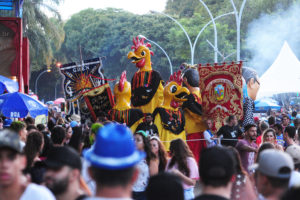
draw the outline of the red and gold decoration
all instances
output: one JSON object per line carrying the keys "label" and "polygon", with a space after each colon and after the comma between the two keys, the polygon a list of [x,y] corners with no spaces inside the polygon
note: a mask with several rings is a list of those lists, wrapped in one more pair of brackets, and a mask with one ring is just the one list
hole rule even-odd
{"label": "red and gold decoration", "polygon": [[239,119],[241,119],[243,115],[242,106],[243,101],[242,84],[243,86],[242,77],[242,62],[238,63],[235,63],[219,65],[212,65],[208,64],[205,66],[198,65],[198,69],[200,80],[200,87],[202,98],[203,115],[207,118],[213,119],[215,123],[215,129],[219,129],[224,123],[224,119],[230,115],[235,115]]}

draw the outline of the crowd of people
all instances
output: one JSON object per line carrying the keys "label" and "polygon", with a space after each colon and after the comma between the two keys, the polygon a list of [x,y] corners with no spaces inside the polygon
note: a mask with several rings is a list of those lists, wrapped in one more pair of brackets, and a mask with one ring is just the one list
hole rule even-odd
{"label": "crowd of people", "polygon": [[249,124],[243,127],[235,116],[229,116],[225,125],[215,132],[212,127],[214,122],[211,118],[206,120],[207,130],[203,133],[206,147],[202,149],[199,164],[185,140],[179,139],[172,140],[169,145],[169,151],[167,152],[156,128],[151,115],[147,115],[144,122],[139,125],[134,133],[125,125],[110,121],[103,117],[93,124],[85,123],[77,114],[65,119],[60,113],[50,114],[47,124],[36,124],[35,119],[28,117],[22,121],[15,121],[0,118],[0,199],[43,200],[53,199],[64,200],[97,199],[126,200],[130,199],[139,200],[188,200],[192,199],[201,200],[249,200],[258,199],[274,200],[298,199],[300,195],[300,156],[299,135],[300,119],[296,113],[278,113],[272,112],[265,120],[259,117],[254,118],[255,124]]}

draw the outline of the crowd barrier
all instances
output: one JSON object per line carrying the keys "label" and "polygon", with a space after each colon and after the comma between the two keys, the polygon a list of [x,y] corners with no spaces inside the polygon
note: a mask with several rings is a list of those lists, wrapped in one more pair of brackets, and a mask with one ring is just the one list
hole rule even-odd
{"label": "crowd barrier", "polygon": [[[214,140],[218,141],[219,144],[221,141],[221,140],[234,141],[238,141],[242,139],[228,139],[222,138],[218,138]],[[198,141],[207,140],[205,139],[192,139],[190,140],[184,140],[185,142],[189,142]],[[160,141],[163,142],[172,142],[170,141]]]}

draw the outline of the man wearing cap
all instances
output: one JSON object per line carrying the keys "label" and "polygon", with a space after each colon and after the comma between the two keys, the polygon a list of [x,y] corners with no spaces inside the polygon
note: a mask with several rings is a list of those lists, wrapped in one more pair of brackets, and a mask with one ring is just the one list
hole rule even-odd
{"label": "man wearing cap", "polygon": [[46,187],[34,184],[35,183],[29,183],[26,177],[22,174],[22,170],[26,167],[26,157],[21,154],[21,148],[19,140],[19,136],[17,134],[6,129],[0,132],[0,199],[7,200],[55,200],[55,197],[53,195]]}
{"label": "man wearing cap", "polygon": [[96,183],[96,197],[88,198],[88,200],[108,200],[110,199],[127,200],[131,199],[132,189],[133,185],[137,179],[139,173],[136,166],[145,156],[145,152],[141,152],[136,149],[131,131],[125,126],[119,124],[111,123],[98,130],[97,137],[94,146],[88,151],[84,153],[84,157],[91,163],[91,167],[89,169],[89,173]]}
{"label": "man wearing cap", "polygon": [[47,160],[45,161],[47,169],[45,173],[45,183],[48,188],[52,191],[55,196],[57,200],[62,200],[66,199],[71,200],[77,200],[85,198],[87,196],[80,186],[80,182],[81,162],[80,158],[77,152],[73,149],[64,145],[63,147],[53,147],[50,151],[48,155]]}
{"label": "man wearing cap", "polygon": [[201,154],[199,166],[199,173],[201,178],[201,182],[203,186],[202,194],[194,200],[230,200],[232,185],[235,179],[235,162],[233,157],[226,148],[222,147],[215,146],[213,147],[204,149]]}
{"label": "man wearing cap", "polygon": [[258,163],[255,164],[249,167],[255,171],[255,179],[256,187],[260,195],[258,200],[279,200],[282,195],[288,187],[290,177],[294,167],[293,161],[291,157],[286,153],[278,150],[272,149],[268,149],[262,151],[259,157]]}
{"label": "man wearing cap", "polygon": [[294,170],[291,175],[291,177],[289,183],[289,187],[298,186],[300,186],[300,171],[299,173],[300,167],[300,146],[298,145],[291,145],[286,149],[286,153],[288,153],[292,158],[294,162]]}
{"label": "man wearing cap", "polygon": [[81,117],[79,115],[73,114],[70,118],[71,121],[77,121],[75,122],[80,123],[81,119]]}

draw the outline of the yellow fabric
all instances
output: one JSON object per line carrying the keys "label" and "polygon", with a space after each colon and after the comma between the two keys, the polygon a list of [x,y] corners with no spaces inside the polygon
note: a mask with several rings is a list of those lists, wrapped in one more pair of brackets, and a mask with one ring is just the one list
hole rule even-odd
{"label": "yellow fabric", "polygon": [[[203,117],[196,114],[192,112],[188,109],[184,109],[185,123],[185,130],[187,134],[197,133],[199,132],[203,132],[207,129]],[[192,93],[194,94],[202,100],[201,95],[199,91],[195,92]]]}
{"label": "yellow fabric", "polygon": [[135,122],[130,128],[133,134],[134,132],[135,134],[136,129],[140,123],[142,123],[144,118],[141,118],[141,119]]}
{"label": "yellow fabric", "polygon": [[130,107],[131,89],[131,83],[125,80],[123,89],[121,92],[119,89],[119,81],[114,87],[114,93],[115,99],[116,101],[114,106],[113,109],[120,110],[124,110],[132,108]]}
{"label": "yellow fabric", "polygon": [[153,113],[153,112],[156,108],[161,106],[163,102],[163,97],[164,99],[163,92],[164,89],[161,81],[160,83],[155,94],[152,99],[149,103],[143,106],[135,107],[136,108],[141,109],[143,113]]}
{"label": "yellow fabric", "polygon": [[[176,135],[169,131],[163,128],[162,122],[161,119],[160,114],[157,114],[155,117],[154,124],[157,126],[160,138],[160,139],[166,150],[167,151],[169,151],[170,144],[170,140],[171,141],[175,139],[180,138],[185,141],[186,140],[186,136],[185,131],[183,131],[178,135]],[[166,141],[168,142],[163,142]]]}

